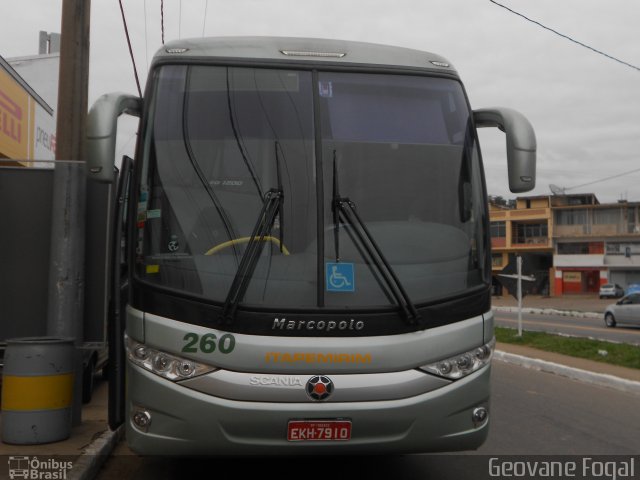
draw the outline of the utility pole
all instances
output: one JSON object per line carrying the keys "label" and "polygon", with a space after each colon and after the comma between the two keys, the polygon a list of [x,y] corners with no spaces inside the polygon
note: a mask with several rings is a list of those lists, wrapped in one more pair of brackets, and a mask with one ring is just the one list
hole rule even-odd
{"label": "utility pole", "polygon": [[[48,336],[74,338],[77,348],[83,341],[85,223],[86,179],[84,169],[85,140],[88,99],[90,9],[90,0],[63,0],[62,10],[61,40],[56,135],[57,139],[52,206],[52,223],[47,330]],[[76,385],[74,395],[74,426],[80,423],[82,360],[80,350],[76,348]]]}
{"label": "utility pole", "polygon": [[[519,252],[516,256],[515,266],[512,260],[509,263],[498,276],[502,284],[506,286],[511,294],[515,297],[518,303],[518,336],[521,337],[523,332],[522,321],[522,302],[523,296],[531,291],[531,287],[535,285],[536,279],[534,275],[523,275],[523,257]],[[526,287],[522,282],[527,282]]]}
{"label": "utility pole", "polygon": [[84,160],[84,149],[88,103],[89,52],[90,18],[90,0],[63,0],[62,11],[60,66],[58,97],[56,160]]}
{"label": "utility pole", "polygon": [[518,311],[518,337],[522,337],[522,258],[518,253],[517,260],[517,289]]}

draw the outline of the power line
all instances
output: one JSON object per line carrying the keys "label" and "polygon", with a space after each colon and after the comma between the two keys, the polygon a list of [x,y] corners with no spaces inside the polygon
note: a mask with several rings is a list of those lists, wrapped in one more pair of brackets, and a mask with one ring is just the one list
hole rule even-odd
{"label": "power line", "polygon": [[567,35],[561,33],[512,9],[493,0],[488,0],[492,3],[522,18],[547,30],[557,35],[581,46],[612,60],[636,70],[640,71],[640,67],[634,65],[619,59],[579,41]]}
{"label": "power line", "polygon": [[129,34],[127,24],[123,7],[122,0],[119,0],[119,3],[123,22],[126,38],[133,67],[135,80],[140,98],[142,94],[136,66]]}
{"label": "power line", "polygon": [[165,1],[161,0],[160,4],[161,18],[161,35],[162,45],[166,44],[165,43],[165,39],[164,22],[164,2]]}
{"label": "power line", "polygon": [[121,146],[116,154],[116,156],[119,156],[128,146],[135,137],[136,137],[137,133],[135,131],[122,146]]}
{"label": "power line", "polygon": [[148,40],[147,23],[148,25],[147,18],[147,0],[143,0],[144,10],[144,14],[145,36],[145,58],[147,70],[147,72],[149,68],[148,55]]}
{"label": "power line", "polygon": [[205,5],[203,22],[202,35],[203,38],[205,35],[205,30],[207,14],[209,0],[205,0]]}
{"label": "power line", "polygon": [[597,180],[583,184],[571,187],[566,188],[563,190],[573,190],[577,188],[580,188],[598,183],[610,180],[624,176],[632,173],[639,172],[640,168],[639,168],[637,169],[636,169],[625,172]]}

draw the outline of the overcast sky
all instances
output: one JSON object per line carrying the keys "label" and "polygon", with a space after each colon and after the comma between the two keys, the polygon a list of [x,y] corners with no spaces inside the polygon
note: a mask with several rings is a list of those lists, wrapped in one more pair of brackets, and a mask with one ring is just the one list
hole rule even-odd
{"label": "overcast sky", "polygon": [[[265,35],[322,37],[390,44],[435,52],[448,58],[461,74],[473,108],[508,106],[523,112],[533,124],[538,138],[538,182],[533,194],[548,195],[550,183],[567,188],[568,193],[595,192],[601,202],[613,202],[622,198],[640,202],[640,70],[622,65],[560,37],[486,0],[359,0],[164,0],[165,40],[216,35]],[[640,68],[640,2],[627,0],[499,0],[503,4],[566,35]],[[136,91],[117,0],[92,0],[90,102],[108,91]],[[62,0],[3,0],[3,26],[0,30],[0,55],[6,58],[37,54],[39,31],[59,32]],[[160,0],[123,0],[141,82],[145,82],[148,63],[161,44]],[[493,129],[482,129],[480,135],[490,194],[514,197],[508,192],[503,134]],[[571,188],[634,170],[638,171],[580,188]]]}

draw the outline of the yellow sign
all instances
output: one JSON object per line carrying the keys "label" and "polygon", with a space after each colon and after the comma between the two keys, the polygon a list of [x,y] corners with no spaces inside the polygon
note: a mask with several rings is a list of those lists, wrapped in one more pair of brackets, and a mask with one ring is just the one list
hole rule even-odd
{"label": "yellow sign", "polygon": [[147,265],[146,268],[146,273],[150,274],[154,274],[159,272],[160,270],[160,266],[158,265]]}
{"label": "yellow sign", "polygon": [[318,364],[356,363],[357,364],[370,364],[372,361],[372,355],[369,353],[324,353],[298,352],[292,353],[284,352],[266,352],[265,359],[265,363],[286,363],[293,364],[297,363]]}
{"label": "yellow sign", "polygon": [[32,156],[29,147],[31,134],[30,127],[34,109],[30,107],[30,98],[26,91],[10,76],[4,71],[0,69],[0,156],[16,159],[28,159]]}
{"label": "yellow sign", "polygon": [[582,282],[582,273],[580,272],[563,272],[563,281],[565,282],[574,283],[578,283]]}

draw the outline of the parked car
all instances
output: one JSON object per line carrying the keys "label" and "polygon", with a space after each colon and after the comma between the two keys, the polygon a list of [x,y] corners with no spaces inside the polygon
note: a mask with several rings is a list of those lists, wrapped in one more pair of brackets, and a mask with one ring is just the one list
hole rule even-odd
{"label": "parked car", "polygon": [[600,287],[599,294],[599,298],[615,298],[622,297],[625,293],[623,288],[617,284],[605,284]]}
{"label": "parked car", "polygon": [[632,293],[640,292],[640,284],[638,283],[634,283],[636,284],[629,284],[625,292],[625,295],[628,295]]}
{"label": "parked car", "polygon": [[614,327],[619,323],[626,323],[640,325],[640,292],[636,292],[625,296],[615,303],[606,307],[604,314],[604,319],[606,327]]}

